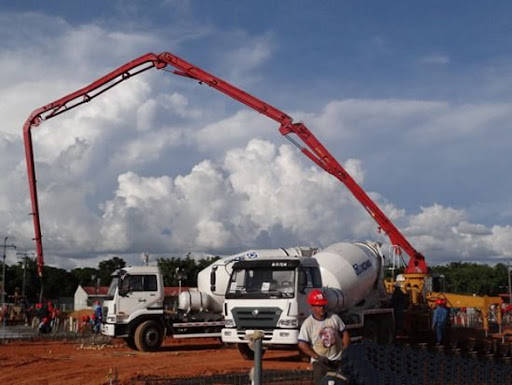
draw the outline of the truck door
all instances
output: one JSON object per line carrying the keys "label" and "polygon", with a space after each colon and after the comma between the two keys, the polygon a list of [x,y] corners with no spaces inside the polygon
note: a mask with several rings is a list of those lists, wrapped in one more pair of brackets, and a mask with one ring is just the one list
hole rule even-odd
{"label": "truck door", "polygon": [[310,307],[307,301],[308,296],[311,291],[315,288],[321,288],[322,286],[320,271],[318,267],[303,267],[305,266],[299,268],[298,281],[297,299],[298,305],[298,312],[299,324],[311,313]]}
{"label": "truck door", "polygon": [[149,308],[161,307],[160,297],[158,293],[157,276],[153,274],[149,275],[144,275],[128,275],[124,276],[121,282],[119,291],[120,295],[119,304],[119,311],[127,314],[132,314],[139,310],[143,310]]}

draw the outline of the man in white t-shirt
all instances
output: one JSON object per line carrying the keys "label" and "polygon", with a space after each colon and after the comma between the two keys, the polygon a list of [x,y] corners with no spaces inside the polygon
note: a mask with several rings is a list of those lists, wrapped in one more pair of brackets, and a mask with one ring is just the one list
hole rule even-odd
{"label": "man in white t-shirt", "polygon": [[319,384],[328,371],[336,371],[339,367],[343,350],[347,348],[350,343],[350,337],[345,325],[339,316],[335,314],[328,314],[326,311],[327,300],[321,290],[315,289],[308,295],[308,301],[312,310],[312,314],[303,321],[298,337],[300,350],[311,358],[313,370],[313,377],[315,384]]}

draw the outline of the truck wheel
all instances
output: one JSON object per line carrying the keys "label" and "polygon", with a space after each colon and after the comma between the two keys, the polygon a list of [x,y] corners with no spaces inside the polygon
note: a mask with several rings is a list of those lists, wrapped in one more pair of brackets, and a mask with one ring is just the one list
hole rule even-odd
{"label": "truck wheel", "polygon": [[[237,343],[237,347],[242,357],[246,360],[254,360],[254,351],[250,348],[248,344],[244,343]],[[262,352],[262,358],[265,352],[265,349],[263,349]]]}
{"label": "truck wheel", "polygon": [[138,325],[134,335],[134,340],[136,348],[141,351],[153,351],[158,349],[161,345],[163,341],[163,330],[157,322],[150,320],[142,322],[140,325]]}
{"label": "truck wheel", "polygon": [[136,350],[137,348],[134,341],[134,337],[132,336],[128,336],[130,337],[125,337],[124,340],[129,348]]}

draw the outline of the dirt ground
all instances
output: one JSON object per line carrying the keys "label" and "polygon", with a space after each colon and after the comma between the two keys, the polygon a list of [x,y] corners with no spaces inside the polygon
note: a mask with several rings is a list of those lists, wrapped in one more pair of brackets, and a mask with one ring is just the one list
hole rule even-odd
{"label": "dirt ground", "polygon": [[[19,341],[0,345],[0,384],[68,385],[73,384],[107,384],[117,375],[120,384],[128,384],[130,379],[138,375],[170,377],[190,377],[239,372],[246,373],[252,366],[252,362],[242,359],[236,348],[223,346],[218,339],[177,340],[167,339],[159,352],[145,353],[132,350],[126,346],[122,340],[113,340],[111,345],[95,345],[88,341]],[[280,369],[284,370],[307,369],[310,364],[301,362],[296,351],[269,350],[264,354],[263,369]]]}

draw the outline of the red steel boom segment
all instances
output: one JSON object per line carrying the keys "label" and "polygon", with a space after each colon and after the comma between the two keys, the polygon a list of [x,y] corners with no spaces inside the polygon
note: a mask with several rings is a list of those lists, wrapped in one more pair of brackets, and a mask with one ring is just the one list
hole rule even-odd
{"label": "red steel boom segment", "polygon": [[[28,179],[32,205],[32,211],[38,262],[38,273],[41,277],[44,262],[39,212],[31,130],[33,126],[37,126],[44,120],[49,119],[89,101],[123,81],[133,76],[152,68],[163,69],[169,65],[175,68],[172,72],[178,75],[198,80],[276,121],[280,124],[279,131],[283,135],[295,145],[309,158],[319,166],[342,182],[375,220],[388,236],[392,245],[398,246],[411,257],[405,272],[410,273],[427,273],[427,267],[423,255],[417,252],[414,248],[374,202],[319,141],[303,123],[293,123],[293,119],[285,113],[236,87],[209,73],[168,52],[164,52],[158,55],[149,53],[127,63],[85,87],[33,111],[23,126]],[[299,137],[306,147],[305,147],[288,135],[292,133]]]}

